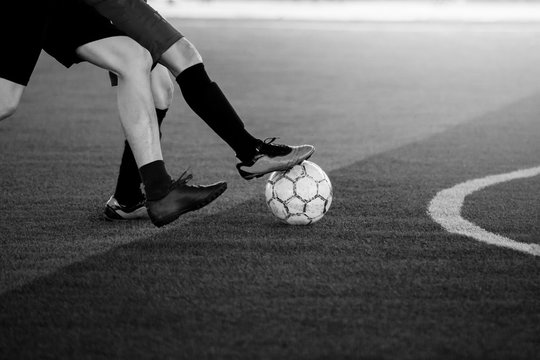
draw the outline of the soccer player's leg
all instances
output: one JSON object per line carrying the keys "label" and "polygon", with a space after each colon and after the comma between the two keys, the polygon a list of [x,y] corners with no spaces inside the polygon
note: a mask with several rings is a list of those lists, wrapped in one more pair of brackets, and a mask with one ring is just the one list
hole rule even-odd
{"label": "soccer player's leg", "polygon": [[254,137],[246,130],[243,122],[218,85],[212,81],[206,71],[200,55],[195,47],[186,38],[182,38],[163,53],[160,61],[165,64],[176,78],[185,100],[192,109],[196,113],[236,152],[236,156],[241,161],[236,165],[240,175],[247,180],[259,177],[274,171],[286,170],[307,159],[314,153],[314,147],[310,145],[290,146],[273,143],[276,138],[268,139],[264,141]]}
{"label": "soccer player's leg", "polygon": [[151,84],[152,92],[154,99],[154,104],[157,109],[164,110],[168,110],[172,102],[174,94],[174,85],[170,77],[169,72],[163,65],[157,64],[154,68],[151,73]]}
{"label": "soccer player's leg", "polygon": [[164,51],[170,47],[177,41],[184,36],[156,11],[143,0],[80,0],[93,8],[104,17],[108,19],[121,31],[135,40],[150,52],[154,61],[157,62]]}
{"label": "soccer player's leg", "polygon": [[[98,16],[102,21],[97,20],[84,10],[77,9],[76,3],[66,0],[63,7],[64,14],[60,14],[54,26],[49,29],[45,50],[68,67],[75,62],[88,61],[107,70],[114,72],[119,78],[118,91],[118,99],[120,116],[125,135],[133,152],[144,187],[148,212],[153,223],[157,226],[162,226],[173,221],[186,212],[196,210],[208,204],[224,192],[227,185],[223,182],[205,186],[191,186],[186,183],[192,177],[188,174],[173,182],[167,172],[162,157],[157,123],[150,86],[150,72],[152,60],[148,52],[130,38],[116,34],[106,27],[111,27],[109,22]],[[61,15],[68,15],[72,22],[67,29],[61,21],[67,17]]]}
{"label": "soccer player's leg", "polygon": [[[110,197],[106,204],[104,213],[107,220],[126,220],[145,219],[149,217],[145,206],[145,197],[141,187],[141,181],[137,165],[131,149],[128,142],[125,141],[114,195]],[[161,138],[161,125],[171,104],[174,91],[174,86],[172,82],[167,69],[161,65],[157,65],[151,72],[151,86],[160,134]],[[114,74],[113,86],[117,84],[117,78]]]}
{"label": "soccer player's leg", "polygon": [[[135,53],[140,50],[145,50],[130,39],[125,37],[113,37],[86,44],[77,49],[77,53],[84,59],[116,73],[119,79],[118,90],[118,99],[120,116],[125,135],[132,150],[144,185],[146,200],[146,207],[151,220],[157,226],[162,226],[175,220],[184,213],[202,208],[214,200],[226,190],[226,183],[222,182],[206,186],[192,186],[187,183],[192,177],[187,174],[171,184],[162,159],[157,120],[151,90],[149,72],[151,61],[149,54],[145,57]],[[136,44],[139,50],[131,51],[131,45],[126,39]],[[147,140],[153,141],[150,145]]]}
{"label": "soccer player's leg", "polygon": [[3,120],[13,115],[18,107],[21,98],[23,93],[26,86],[0,77],[0,120]]}
{"label": "soccer player's leg", "polygon": [[153,99],[150,87],[150,79],[151,59],[147,51],[130,38],[123,36],[115,36],[94,41],[79,46],[76,50],[77,55],[82,59],[96,65],[114,72],[119,78],[117,95],[120,118],[128,143],[133,143],[132,149],[136,160],[139,165],[163,160],[159,139],[159,133],[155,111],[153,105]]}
{"label": "soccer player's leg", "polygon": [[276,170],[285,170],[310,157],[315,150],[312,145],[291,146],[272,144],[273,140],[265,141],[254,138],[245,128],[243,123],[219,87],[210,80],[202,64],[202,59],[193,45],[158,13],[142,0],[84,0],[112,22],[121,30],[134,39],[151,52],[153,59],[166,66],[175,77],[189,106],[234,150],[240,161],[237,167],[242,177],[249,179],[255,178]]}

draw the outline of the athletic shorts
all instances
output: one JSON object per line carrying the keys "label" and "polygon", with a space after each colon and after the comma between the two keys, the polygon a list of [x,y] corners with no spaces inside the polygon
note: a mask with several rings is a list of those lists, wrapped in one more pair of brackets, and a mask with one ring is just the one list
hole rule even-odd
{"label": "athletic shorts", "polygon": [[89,6],[74,0],[59,0],[60,5],[55,13],[52,17],[46,33],[43,45],[43,49],[50,55],[63,65],[68,68],[74,64],[84,61],[76,53],[76,49],[85,44],[106,38],[118,36],[124,36],[126,35],[112,25],[110,21],[102,16]]}
{"label": "athletic shorts", "polygon": [[160,59],[161,55],[177,41],[184,36],[168,22],[157,12],[143,0],[78,0],[82,1],[96,9],[100,14],[111,21],[120,30],[135,40],[150,52],[155,64]]}
{"label": "athletic shorts", "polygon": [[[25,86],[27,85],[37,62],[42,48],[66,67],[82,61],[76,54],[76,49],[82,45],[108,37],[125,35],[113,26],[110,21],[101,16],[93,9],[85,4],[72,0],[42,0],[33,2],[31,12],[23,5],[30,6],[26,1],[6,1],[8,11],[2,11],[0,18],[0,28],[1,34],[11,34],[3,36],[7,43],[3,47],[10,56],[0,56],[0,77]],[[24,23],[24,31],[16,31],[22,28],[21,23]],[[23,14],[24,22],[22,22],[20,14]]]}
{"label": "athletic shorts", "polygon": [[[141,0],[145,3],[142,5],[140,0],[128,0],[121,3],[133,12],[130,14],[123,14],[129,22],[125,28],[130,32],[125,34],[127,34],[136,40],[151,53],[155,65],[163,53],[177,41],[184,36],[171,25],[156,11],[146,4],[148,0]],[[97,0],[81,0],[96,6],[96,9],[101,9],[103,14],[115,14],[115,10],[119,3],[114,0],[107,0],[103,1]],[[118,78],[116,74],[109,72],[111,86],[118,86]]]}
{"label": "athletic shorts", "polygon": [[[127,34],[150,51],[155,63],[170,46],[183,37],[178,31],[142,0],[44,0],[34,1],[30,4],[22,0],[9,0],[2,4],[0,15],[0,33],[3,37],[2,42],[3,53],[0,57],[0,77],[25,86],[27,85],[43,48],[66,66],[81,61],[75,54],[75,49],[80,45],[107,37]],[[95,13],[82,6],[80,1],[84,1],[114,22],[116,26],[111,26],[109,22],[95,17]],[[124,33],[118,31],[114,28],[124,28]],[[93,20],[98,21],[99,26],[94,26]],[[54,40],[61,35],[61,40]],[[92,29],[92,34],[87,30]]]}
{"label": "athletic shorts", "polygon": [[26,86],[34,69],[40,55],[50,19],[56,7],[56,0],[43,0],[30,2],[17,0],[15,1],[3,1],[0,13],[0,36],[2,36],[2,54],[0,57],[0,77],[19,84]]}

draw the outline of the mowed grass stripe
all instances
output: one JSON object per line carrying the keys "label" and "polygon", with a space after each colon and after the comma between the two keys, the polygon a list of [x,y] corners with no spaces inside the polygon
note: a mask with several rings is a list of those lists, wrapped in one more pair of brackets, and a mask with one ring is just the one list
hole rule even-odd
{"label": "mowed grass stripe", "polygon": [[539,144],[534,139],[540,128],[535,115],[540,109],[537,95],[480,119],[424,141],[328,173],[335,187],[335,202],[323,221],[309,227],[290,227],[276,222],[268,213],[262,195],[224,212],[202,217],[66,267],[0,296],[0,357],[107,358],[115,356],[129,358],[349,358],[452,359],[456,358],[529,359],[539,354],[540,286],[540,263],[533,257],[492,247],[446,232],[425,213],[430,199],[440,190],[471,178],[534,163]]}

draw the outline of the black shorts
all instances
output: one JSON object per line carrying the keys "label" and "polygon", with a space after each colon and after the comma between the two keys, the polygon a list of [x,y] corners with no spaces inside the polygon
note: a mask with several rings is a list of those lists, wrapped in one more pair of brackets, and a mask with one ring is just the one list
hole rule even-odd
{"label": "black shorts", "polygon": [[[27,86],[42,49],[44,49],[66,66],[81,61],[75,53],[77,47],[89,42],[112,36],[127,34],[150,51],[155,63],[170,46],[183,37],[178,31],[142,0],[41,0],[32,2],[32,9],[28,12],[28,2],[20,0],[9,0],[2,4],[0,15],[0,33],[3,37],[2,42],[3,53],[0,57],[0,77]],[[110,22],[96,15],[95,11],[85,6],[81,1],[85,1],[97,9],[109,19],[115,21],[115,26],[111,26]],[[124,29],[124,33],[115,29]]]}
{"label": "black shorts", "polygon": [[150,52],[155,64],[160,59],[161,55],[177,41],[184,36],[169,23],[157,12],[143,0],[80,0],[95,8],[99,13],[110,20],[120,30],[135,40]]}
{"label": "black shorts", "polygon": [[[156,11],[146,4],[148,0],[143,0],[145,5],[142,5],[140,0],[136,0],[130,3],[131,0],[124,2],[124,6],[128,6],[131,12],[126,18],[127,23],[125,27],[131,34],[132,38],[138,38],[136,40],[151,53],[153,60],[155,66],[162,54],[177,41],[184,36],[171,25]],[[115,5],[115,0],[105,0],[109,2],[102,4],[102,0],[81,0],[96,6],[99,4],[98,9],[101,9],[103,14],[114,15]],[[118,78],[116,74],[109,72],[111,86],[118,86]]]}
{"label": "black shorts", "polygon": [[83,61],[76,53],[76,49],[81,46],[88,43],[110,37],[126,35],[119,30],[107,19],[103,17],[92,8],[87,5],[74,0],[59,0],[60,5],[53,16],[47,29],[43,45],[43,49],[60,63],[69,68],[73,64]]}
{"label": "black shorts", "polygon": [[25,86],[27,85],[34,69],[42,49],[46,51],[66,67],[83,60],[76,55],[76,49],[80,46],[90,42],[113,36],[125,35],[113,26],[110,21],[101,16],[91,7],[73,0],[42,0],[31,3],[33,7],[31,11],[24,8],[29,6],[27,2],[15,0],[4,3],[0,18],[0,33],[3,37],[3,49],[6,55],[0,56],[0,77]]}
{"label": "black shorts", "polygon": [[[56,0],[45,0],[35,1],[30,4],[25,1],[20,1],[6,1],[2,3],[2,11],[0,11],[0,35],[2,38],[2,54],[0,57],[0,77],[22,85],[27,85],[40,55],[50,19],[56,8]],[[32,6],[31,12],[27,7]]]}

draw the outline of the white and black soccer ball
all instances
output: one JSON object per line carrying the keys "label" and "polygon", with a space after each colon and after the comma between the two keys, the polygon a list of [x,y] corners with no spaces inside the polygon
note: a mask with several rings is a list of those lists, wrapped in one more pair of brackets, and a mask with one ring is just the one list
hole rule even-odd
{"label": "white and black soccer ball", "polygon": [[308,161],[303,162],[286,171],[281,171],[273,172],[267,180],[265,192],[266,202],[271,211],[276,217],[282,221],[292,225],[306,225],[314,223],[321,219],[328,210],[332,202],[333,194],[332,185],[327,175],[319,166],[312,162]]}

